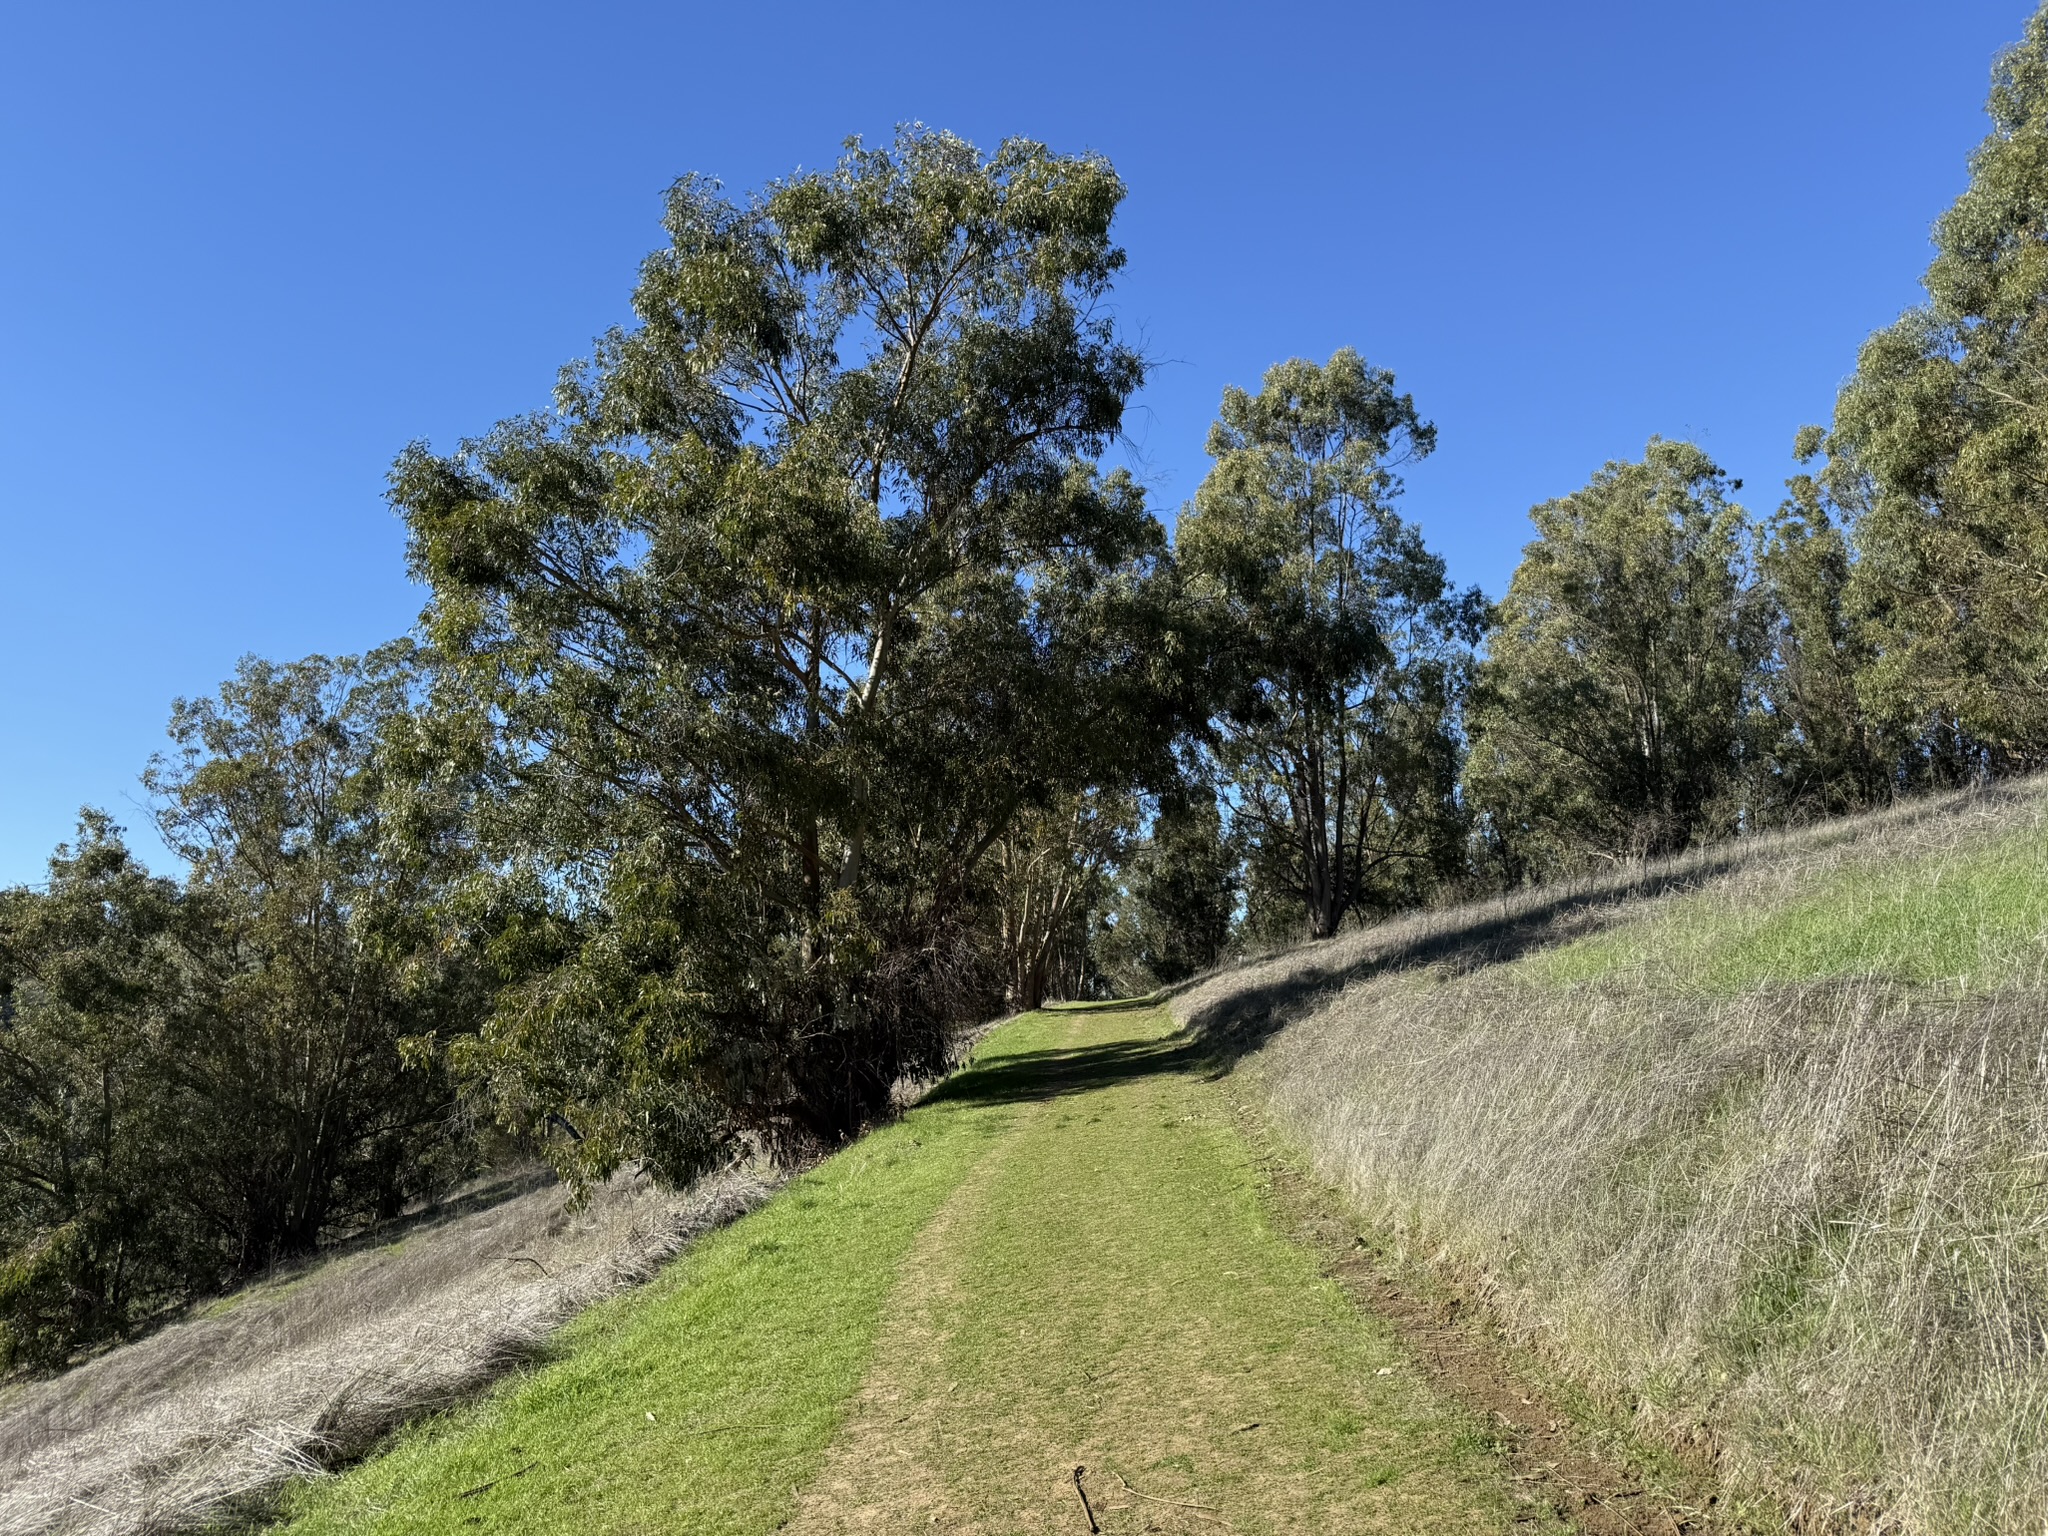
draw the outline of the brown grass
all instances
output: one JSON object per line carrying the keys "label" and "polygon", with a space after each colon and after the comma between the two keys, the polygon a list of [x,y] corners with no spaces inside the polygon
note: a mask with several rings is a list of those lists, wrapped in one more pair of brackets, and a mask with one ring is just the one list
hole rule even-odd
{"label": "brown grass", "polygon": [[757,1205],[778,1181],[764,1169],[744,1167],[672,1193],[621,1176],[576,1208],[567,1189],[535,1173],[480,1190],[441,1218],[418,1225],[402,1239],[330,1259],[298,1276],[262,1285],[49,1380],[15,1387],[0,1399],[0,1530],[12,1536],[123,1536],[258,1518],[286,1481],[356,1459],[398,1424],[466,1397],[507,1369],[535,1356],[558,1325],[593,1302],[646,1278],[693,1237]]}
{"label": "brown grass", "polygon": [[[1940,881],[1989,847],[2041,834],[2046,786],[2039,781],[1691,856],[1676,863],[1392,924],[1208,978],[1175,1000],[1177,1014],[1254,1059],[1259,1083],[1326,1175],[1412,1252],[1478,1277],[1504,1321],[1663,1434],[1707,1449],[1736,1493],[1781,1500],[1796,1527],[2005,1532],[2048,1529],[2048,933],[1999,950],[1996,970],[1946,984],[1910,983],[1912,937],[1856,974],[1709,987],[1660,952],[1721,931],[1769,932],[1774,914],[1821,893]],[[1599,930],[1640,935],[1621,963],[1585,980],[1517,958]]]}

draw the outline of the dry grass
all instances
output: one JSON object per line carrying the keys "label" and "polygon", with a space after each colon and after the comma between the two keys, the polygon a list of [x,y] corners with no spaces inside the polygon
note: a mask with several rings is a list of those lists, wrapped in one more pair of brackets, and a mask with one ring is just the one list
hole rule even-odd
{"label": "dry grass", "polygon": [[1797,1527],[1999,1532],[2048,1530],[2048,784],[2036,780],[1476,907],[1415,918],[1206,979],[1174,1002],[1179,1015],[1255,1056],[1261,1083],[1330,1179],[1415,1252],[1481,1277],[1503,1319],[1670,1437],[1712,1446],[1731,1489],[1782,1500]]}
{"label": "dry grass", "polygon": [[393,1242],[332,1258],[296,1278],[260,1286],[47,1381],[16,1387],[0,1400],[0,1528],[14,1536],[118,1536],[259,1518],[286,1482],[352,1460],[403,1421],[461,1400],[514,1365],[533,1358],[560,1324],[593,1302],[644,1279],[697,1234],[758,1205],[777,1181],[762,1169],[738,1169],[677,1193],[620,1177],[577,1209],[564,1187],[535,1177],[477,1192],[465,1205]]}

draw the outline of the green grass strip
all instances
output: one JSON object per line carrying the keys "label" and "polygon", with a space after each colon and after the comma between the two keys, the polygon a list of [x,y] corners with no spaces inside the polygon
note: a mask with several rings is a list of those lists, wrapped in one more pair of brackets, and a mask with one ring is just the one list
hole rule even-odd
{"label": "green grass strip", "polygon": [[2038,825],[1969,852],[1861,864],[1825,875],[1778,901],[1758,901],[1754,892],[1705,891],[1653,907],[1640,919],[1521,961],[1523,974],[1540,983],[1568,986],[1630,972],[1662,985],[1731,996],[1754,987],[1850,977],[1874,977],[1916,984],[1946,984],[1972,991],[2041,984],[2048,967],[2048,828]]}
{"label": "green grass strip", "polygon": [[[302,1533],[518,1533],[765,1532],[775,1529],[839,1423],[870,1362],[885,1300],[915,1235],[1017,1112],[1008,1104],[955,1096],[922,1107],[803,1176],[765,1207],[698,1244],[651,1285],[592,1310],[563,1330],[556,1361],[507,1384],[480,1404],[408,1431],[387,1453],[330,1482],[304,1486],[291,1502],[289,1530]],[[1008,1054],[1032,1050],[1039,1027],[1027,1019],[998,1032],[979,1048],[977,1072],[1000,1072]]]}

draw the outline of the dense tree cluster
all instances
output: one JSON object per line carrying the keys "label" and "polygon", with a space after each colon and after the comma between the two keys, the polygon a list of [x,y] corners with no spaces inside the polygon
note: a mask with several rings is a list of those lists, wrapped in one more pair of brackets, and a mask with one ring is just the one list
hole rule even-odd
{"label": "dense tree cluster", "polygon": [[401,783],[419,674],[415,651],[403,642],[356,661],[248,662],[217,698],[178,703],[171,730],[178,751],[149,770],[161,833],[190,867],[182,883],[148,875],[105,815],[85,812],[76,842],[57,851],[45,887],[0,892],[0,1346],[10,1363],[58,1362],[78,1340],[121,1332],[178,1298],[311,1252],[321,1240],[393,1214],[465,1173],[472,1151],[447,1073],[431,1056],[406,1058],[408,1037],[471,1030],[489,994],[453,897],[471,867],[464,790],[440,768]]}
{"label": "dense tree cluster", "polygon": [[1146,368],[1105,302],[1125,257],[1110,235],[1124,188],[1107,162],[1008,140],[991,153],[921,128],[735,201],[701,178],[677,182],[624,327],[561,376],[552,412],[513,420],[447,454],[407,448],[390,484],[428,600],[419,636],[355,659],[246,664],[216,697],[175,706],[172,751],[144,776],[178,879],[149,874],[105,815],[88,810],[41,885],[0,892],[0,1366],[51,1365],[202,1293],[429,1200],[475,1169],[485,1129],[583,1181],[626,1167],[681,1181],[747,1147],[786,1155],[837,1143],[888,1112],[899,1082],[941,1069],[962,1026],[1051,998],[1175,984],[1244,949],[1322,937],[1405,908],[1880,803],[1905,791],[2048,763],[2048,18],[2000,66],[1970,189],[1942,223],[1927,305],[1873,338],[1782,505],[1759,520],[1699,447],[1664,439],[1531,513],[1536,533],[1499,604],[1458,588],[1398,505],[1401,468],[1433,451],[1437,433],[1390,373],[1352,351],[1276,364],[1255,391],[1227,390],[1207,445],[1215,464],[1169,534],[1130,476],[1101,467]]}

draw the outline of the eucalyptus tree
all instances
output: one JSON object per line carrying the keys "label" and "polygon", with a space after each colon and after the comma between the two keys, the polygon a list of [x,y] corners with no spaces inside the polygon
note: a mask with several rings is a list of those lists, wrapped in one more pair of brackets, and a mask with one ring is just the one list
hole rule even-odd
{"label": "eucalyptus tree", "polygon": [[1609,463],[1583,489],[1532,509],[1537,534],[1511,579],[1475,690],[1465,785],[1512,875],[1553,873],[1595,857],[1622,858],[1664,854],[1739,826],[1757,681],[1767,643],[1767,616],[1749,580],[1749,526],[1721,470],[1693,444],[1653,439],[1640,462]]}
{"label": "eucalyptus tree", "polygon": [[281,666],[250,658],[214,697],[176,703],[172,751],[146,773],[163,839],[190,867],[184,883],[149,875],[102,812],[82,812],[77,843],[56,850],[45,887],[0,891],[0,1364],[59,1365],[77,1344],[121,1332],[167,1306],[398,1210],[465,1171],[471,1150],[437,1046],[474,1029],[488,998],[483,940],[510,925],[489,911],[464,913],[463,884],[475,871],[472,767],[423,737],[416,651],[404,641],[361,658],[312,658]]}
{"label": "eucalyptus tree", "polygon": [[118,1333],[182,1292],[189,1246],[167,1191],[180,1179],[181,1125],[171,1106],[163,1032],[181,994],[175,935],[182,913],[176,883],[148,875],[104,812],[82,812],[76,843],[57,848],[45,887],[0,890],[0,1367],[60,1365],[79,1341]]}
{"label": "eucalyptus tree", "polygon": [[1109,235],[1124,188],[1107,162],[1010,139],[986,156],[955,136],[916,128],[736,202],[694,176],[669,191],[666,245],[647,259],[632,301],[636,319],[561,378],[554,414],[513,420],[446,457],[415,445],[396,464],[391,497],[410,525],[412,570],[433,589],[426,622],[446,661],[444,692],[488,727],[498,866],[547,902],[518,932],[529,975],[508,991],[467,1066],[487,1079],[508,1122],[564,1127],[563,1164],[587,1177],[631,1158],[678,1178],[740,1141],[833,1140],[884,1110],[898,1075],[938,1064],[957,1016],[993,1000],[961,983],[983,974],[979,898],[988,858],[1020,815],[1092,785],[1115,787],[1153,772],[1179,720],[1188,668],[1169,638],[1163,535],[1129,477],[1095,469],[1144,370],[1101,306],[1125,257]]}
{"label": "eucalyptus tree", "polygon": [[184,1206],[224,1278],[312,1249],[325,1237],[398,1210],[460,1171],[467,1144],[452,1123],[456,1105],[435,1051],[405,1053],[412,1039],[459,1037],[475,1028],[487,997],[479,958],[450,901],[474,866],[466,783],[437,765],[419,774],[402,766],[418,697],[418,655],[404,640],[359,658],[312,657],[284,665],[249,658],[215,696],[177,701],[170,730],[176,750],[154,760],[146,776],[164,841],[190,866],[178,936],[184,995],[165,1026],[159,1061],[173,1105],[192,1131],[181,1139],[177,1183],[156,1196]]}
{"label": "eucalyptus tree", "polygon": [[1178,525],[1177,554],[1191,589],[1213,605],[1232,652],[1233,678],[1217,719],[1219,760],[1233,785],[1234,816],[1266,878],[1253,884],[1293,893],[1304,929],[1316,936],[1333,935],[1350,913],[1400,905],[1458,866],[1464,839],[1457,794],[1457,706],[1485,610],[1478,593],[1450,590],[1443,562],[1392,509],[1402,487],[1396,470],[1432,451],[1436,434],[1389,374],[1343,348],[1323,366],[1298,358],[1270,368],[1257,395],[1229,388],[1207,443],[1214,465]]}
{"label": "eucalyptus tree", "polygon": [[[1760,683],[1759,760],[1754,766],[1755,800],[1763,817],[1779,821],[1848,813],[1881,804],[1910,779],[1903,762],[1912,756],[1912,740],[1873,716],[1859,695],[1859,684],[1874,659],[1868,628],[1858,622],[1850,593],[1855,566],[1849,530],[1821,481],[1803,472],[1788,481],[1789,496],[1758,532],[1754,553],[1759,593],[1770,628]],[[1820,432],[1809,427],[1797,438],[1797,451],[1808,460],[1819,450]]]}
{"label": "eucalyptus tree", "polygon": [[1136,804],[1129,793],[1082,791],[1016,818],[994,850],[992,873],[1000,918],[1000,952],[1005,970],[1005,1004],[1012,1009],[1034,1009],[1052,995],[1077,996],[1090,977],[1090,921],[1103,906],[1112,871],[1127,857],[1136,829]]}
{"label": "eucalyptus tree", "polygon": [[1224,956],[1231,938],[1240,886],[1238,848],[1227,830],[1213,788],[1193,782],[1163,791],[1145,837],[1132,849],[1123,872],[1124,893],[1112,931],[1105,937],[1114,965],[1145,987],[1176,983],[1215,965]]}
{"label": "eucalyptus tree", "polygon": [[1937,255],[1924,277],[1929,301],[1865,343],[1855,374],[1840,394],[1827,444],[1829,489],[1855,516],[1856,565],[1850,599],[1874,653],[1860,686],[1871,709],[1896,727],[1930,728],[1938,752],[1947,733],[1959,732],[1992,767],[2048,763],[2048,8],[2030,19],[2022,42],[2000,58],[1988,103],[1994,129],[1972,156],[1970,185],[1936,228]]}

